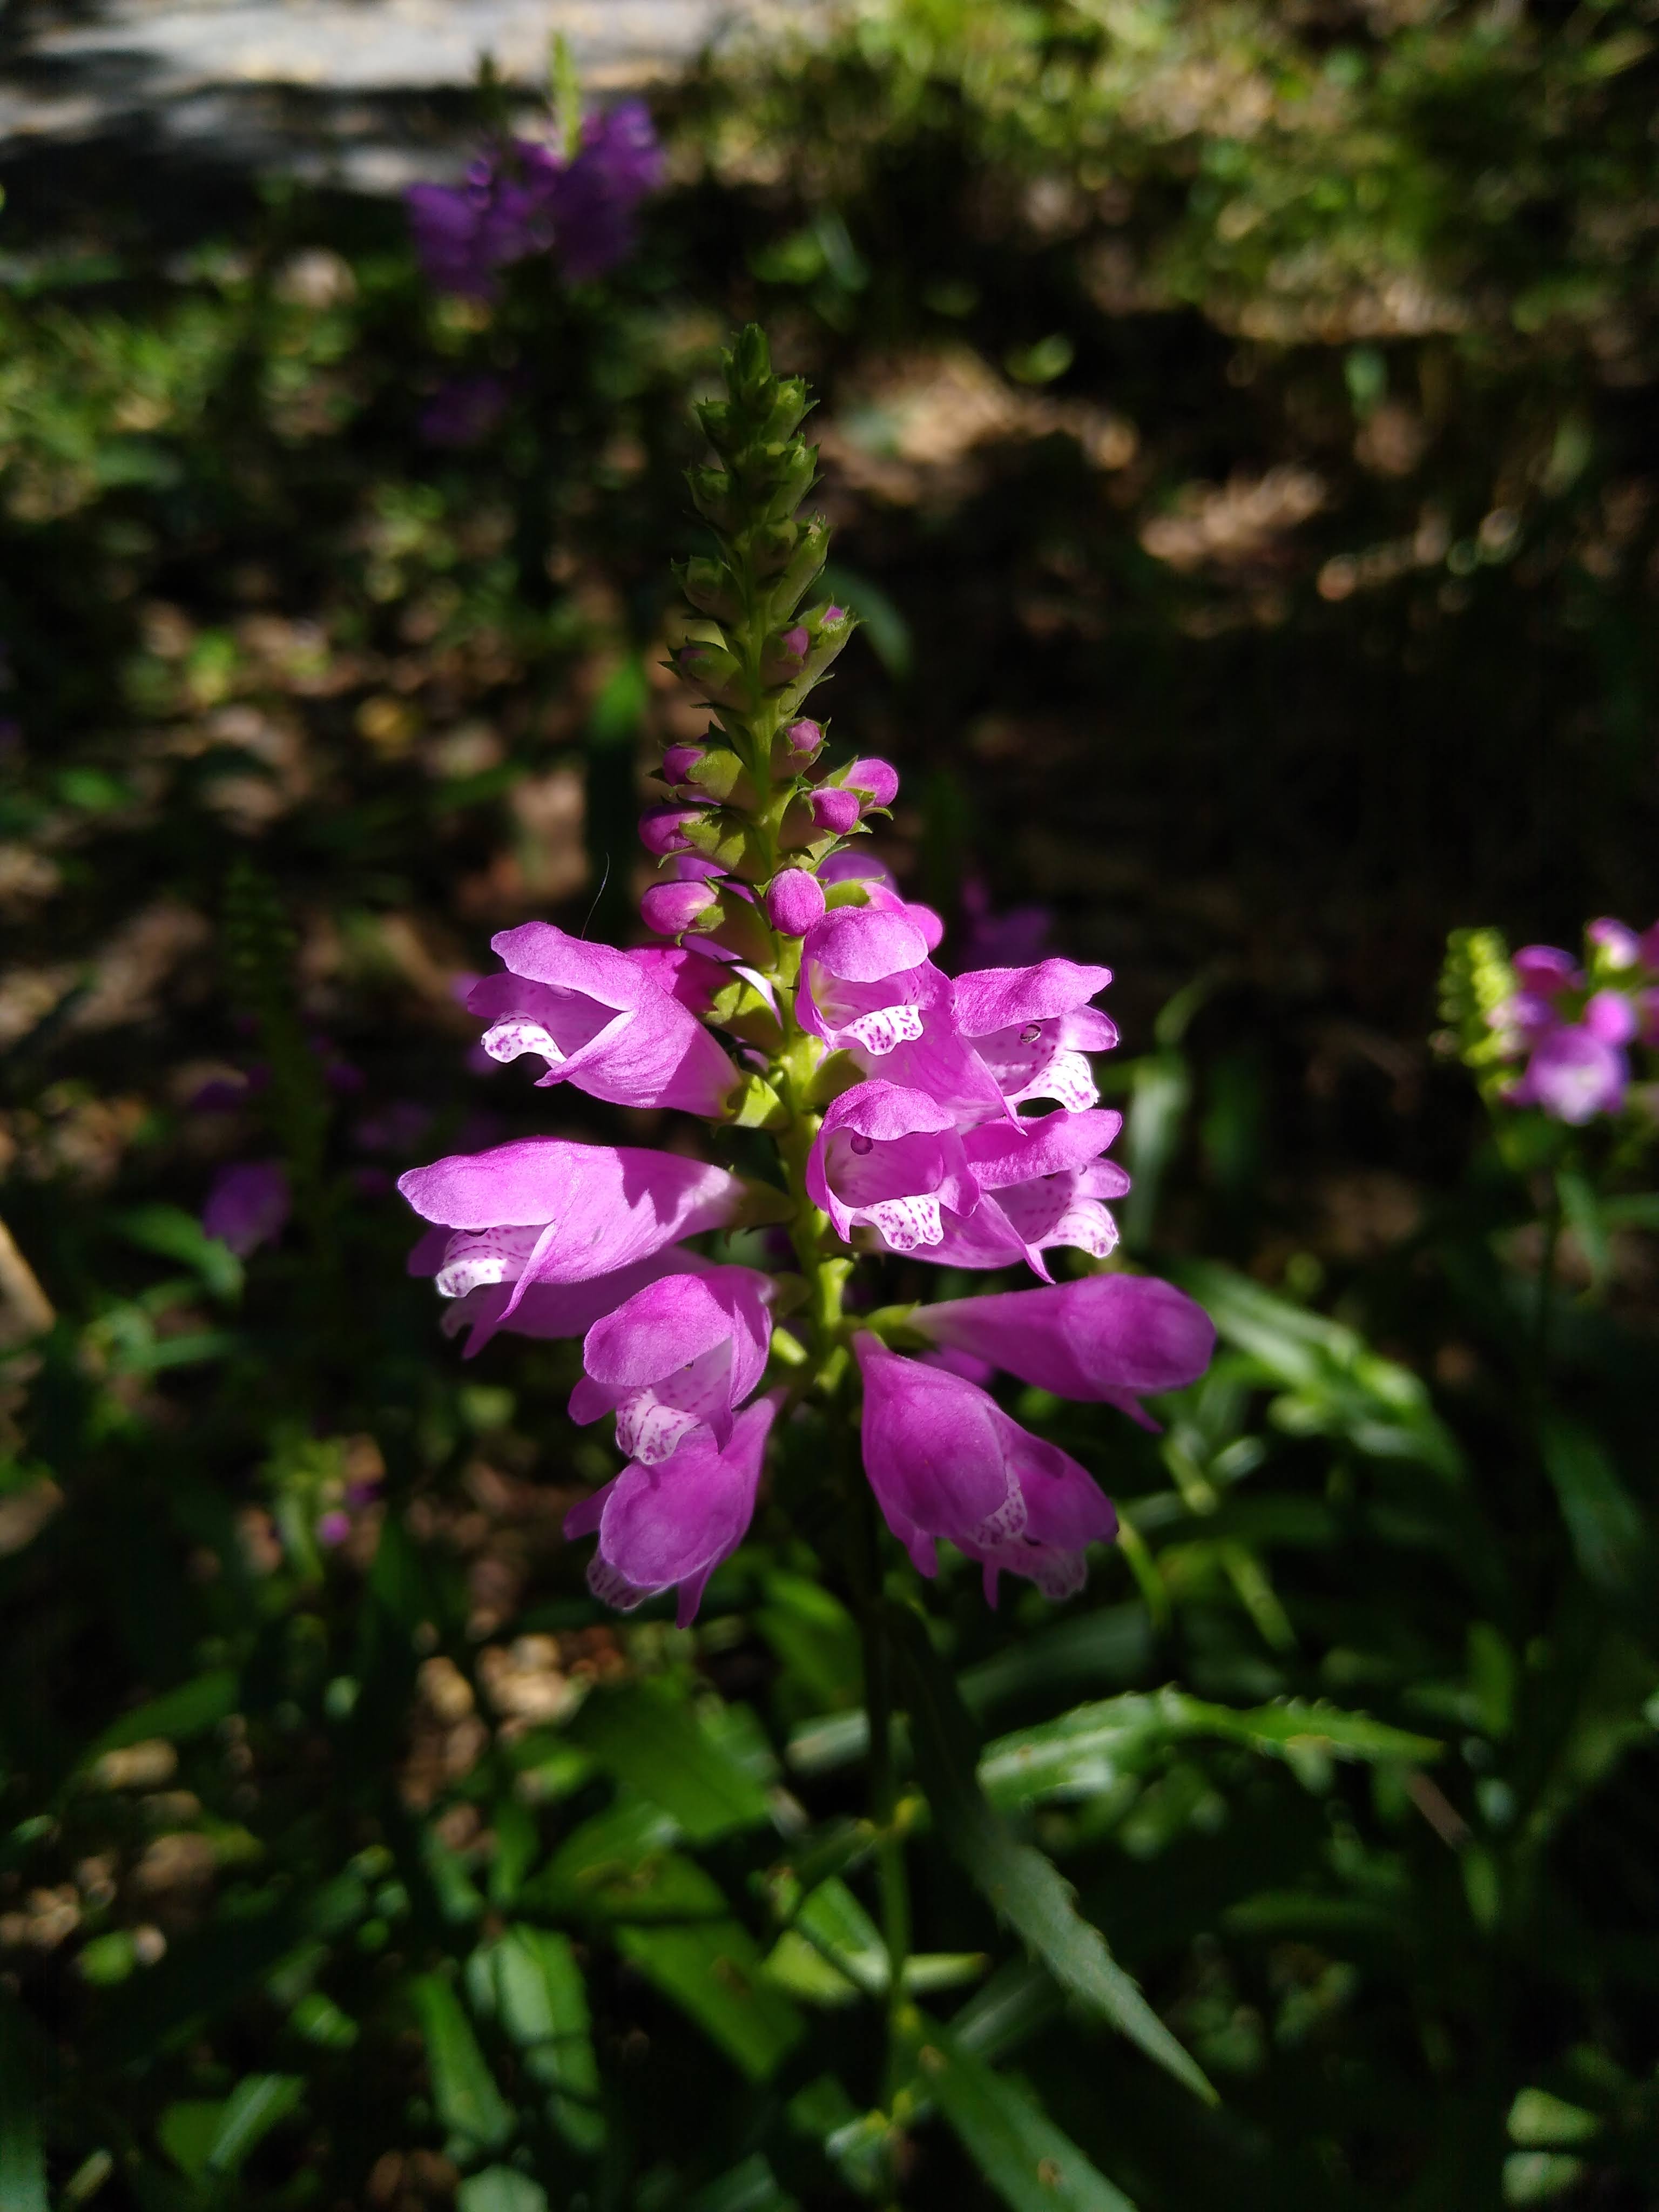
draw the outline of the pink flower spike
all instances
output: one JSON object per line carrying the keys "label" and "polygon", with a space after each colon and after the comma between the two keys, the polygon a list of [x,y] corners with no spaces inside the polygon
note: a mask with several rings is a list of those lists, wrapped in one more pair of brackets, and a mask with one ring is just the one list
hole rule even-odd
{"label": "pink flower spike", "polygon": [[646,1466],[669,1459],[693,1436],[707,1431],[722,1449],[730,1437],[734,1411],[755,1389],[764,1370],[770,1340],[770,1279],[751,1268],[726,1266],[696,1273],[669,1275],[641,1290],[588,1330],[582,1352],[586,1372],[569,1401],[571,1418],[583,1425],[615,1412],[617,1446],[630,1459]]}
{"label": "pink flower spike", "polygon": [[856,826],[862,811],[858,793],[837,786],[826,785],[813,790],[808,796],[808,804],[815,828],[839,836],[847,834]]}
{"label": "pink flower spike", "polygon": [[774,878],[765,896],[766,912],[772,927],[788,938],[804,938],[815,923],[822,919],[825,911],[825,894],[815,877],[803,869],[785,870]]}
{"label": "pink flower spike", "polygon": [[864,1383],[862,1441],[865,1468],[884,1516],[924,1576],[937,1572],[936,1542],[947,1540],[983,1566],[988,1601],[994,1604],[998,1576],[1005,1570],[1027,1576],[1052,1600],[1074,1595],[1086,1579],[1085,1547],[1115,1535],[1116,1517],[1110,1503],[1077,1462],[1020,1427],[974,1383],[946,1370],[895,1355],[866,1334],[854,1342]]}
{"label": "pink flower spike", "polygon": [[603,1601],[626,1611],[670,1587],[678,1586],[678,1624],[686,1627],[696,1616],[709,1575],[742,1542],[752,1516],[767,1438],[783,1394],[776,1390],[757,1401],[737,1417],[724,1450],[707,1431],[689,1440],[668,1460],[654,1467],[635,1464],[567,1515],[563,1531],[569,1539],[597,1532],[599,1544],[588,1570],[588,1585]]}
{"label": "pink flower spike", "polygon": [[1030,1384],[1066,1399],[1112,1404],[1139,1419],[1139,1397],[1184,1387],[1205,1372],[1214,1350],[1215,1328],[1201,1307],[1172,1285],[1152,1278],[1106,1273],[1059,1285],[942,1303],[915,1310],[908,1323],[940,1346],[979,1357]]}
{"label": "pink flower spike", "polygon": [[950,1112],[924,1093],[876,1079],[859,1085],[838,1097],[828,1109],[810,1155],[805,1176],[808,1194],[830,1217],[838,1235],[846,1241],[855,1225],[868,1224],[896,1253],[926,1252],[944,1237],[946,1214],[968,1215],[975,1210],[979,1197]]}
{"label": "pink flower spike", "polygon": [[641,898],[641,915],[647,927],[660,937],[678,937],[719,903],[718,896],[707,879],[658,883],[648,887]]}
{"label": "pink flower spike", "polygon": [[640,818],[639,831],[641,842],[654,857],[661,858],[678,851],[687,849],[690,842],[684,833],[686,824],[707,819],[708,811],[704,806],[686,805],[677,802],[665,802],[647,808]]}
{"label": "pink flower spike", "polygon": [[899,788],[899,780],[896,773],[887,761],[875,757],[865,757],[855,760],[843,773],[842,781],[845,787],[860,795],[866,805],[886,808],[891,805]]}
{"label": "pink flower spike", "polygon": [[548,923],[531,922],[495,936],[491,945],[507,963],[507,973],[483,980],[469,996],[469,1007],[490,1023],[482,1042],[493,1059],[507,1061],[528,1051],[544,1059],[548,1072],[538,1080],[542,1087],[568,1080],[592,1096],[624,1106],[676,1108],[712,1119],[721,1118],[739,1078],[712,1033],[620,951],[574,938]]}

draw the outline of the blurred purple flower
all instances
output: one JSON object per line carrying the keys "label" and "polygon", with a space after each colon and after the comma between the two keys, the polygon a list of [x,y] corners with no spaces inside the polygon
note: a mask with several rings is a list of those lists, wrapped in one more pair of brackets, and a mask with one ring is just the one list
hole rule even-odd
{"label": "blurred purple flower", "polygon": [[1036,902],[995,912],[983,881],[975,877],[964,879],[960,894],[959,921],[949,964],[952,971],[985,967],[1030,965],[1039,960],[1050,943],[1054,921],[1054,909]]}
{"label": "blurred purple flower", "polygon": [[291,1209],[291,1194],[286,1170],[278,1161],[238,1162],[222,1170],[210,1189],[201,1216],[204,1234],[226,1244],[238,1257],[246,1258],[261,1244],[274,1240],[285,1226]]}
{"label": "blurred purple flower", "polygon": [[580,149],[556,179],[553,194],[556,253],[567,276],[579,282],[605,275],[629,256],[635,241],[633,212],[641,200],[662,183],[665,164],[646,104],[632,99],[585,120]]}
{"label": "blurred purple flower", "polygon": [[417,425],[421,437],[432,445],[459,448],[477,445],[499,424],[510,397],[507,380],[493,373],[483,372],[447,379],[421,413]]}

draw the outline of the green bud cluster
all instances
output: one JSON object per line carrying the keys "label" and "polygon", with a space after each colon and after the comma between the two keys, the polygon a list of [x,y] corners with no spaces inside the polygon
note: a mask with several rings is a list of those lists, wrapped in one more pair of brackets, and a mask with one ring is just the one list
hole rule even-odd
{"label": "green bud cluster", "polygon": [[718,462],[687,472],[693,504],[717,541],[718,552],[684,562],[676,575],[696,615],[671,665],[714,714],[707,751],[685,780],[715,811],[688,833],[695,848],[747,883],[764,883],[784,860],[811,866],[837,841],[817,830],[803,799],[802,757],[787,736],[805,700],[852,635],[856,618],[825,596],[805,605],[821,578],[830,542],[824,519],[796,513],[817,479],[817,451],[799,433],[812,404],[805,380],[775,374],[764,332],[750,325],[723,357],[727,398],[700,405],[697,415]]}

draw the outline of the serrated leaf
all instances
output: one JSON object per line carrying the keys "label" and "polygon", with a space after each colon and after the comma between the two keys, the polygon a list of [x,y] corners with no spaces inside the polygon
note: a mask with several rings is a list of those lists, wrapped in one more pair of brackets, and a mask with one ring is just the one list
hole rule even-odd
{"label": "serrated leaf", "polygon": [[501,2148],[514,2133],[514,2117],[497,2087],[453,1989],[440,1974],[429,1973],[416,1977],[410,1984],[410,1996],[425,2041],[435,2112],[459,2154],[465,2156]]}
{"label": "serrated leaf", "polygon": [[591,1696],[571,1727],[570,1736],[607,1771],[663,1808],[690,1841],[706,1842],[735,1831],[768,1825],[770,1813],[763,1785],[702,1729],[693,1709],[665,1686],[653,1680]]}
{"label": "serrated leaf", "polygon": [[1018,2086],[994,2070],[939,2024],[927,2020],[919,2029],[918,2080],[987,2182],[1018,2212],[1133,2212],[1133,2204]]}
{"label": "serrated leaf", "polygon": [[1112,1789],[1127,1775],[1139,1772],[1166,1747],[1179,1741],[1206,1737],[1243,1744],[1269,1755],[1296,1758],[1314,1748],[1341,1759],[1418,1764],[1438,1756],[1438,1742],[1355,1714],[1297,1700],[1244,1711],[1206,1703],[1170,1688],[1082,1705],[1051,1722],[1007,1735],[988,1745],[979,1764],[979,1780],[994,1805],[1010,1809],[1053,1799],[1085,1799]]}
{"label": "serrated leaf", "polygon": [[890,1604],[885,1610],[910,1716],[916,1766],[939,1832],[1001,1919],[1012,1926],[1060,1983],[1200,2097],[1212,2102],[1216,2094],[1199,2066],[1155,2013],[1132,1978],[1117,1965],[1100,1932],[1077,1912],[1072,1891],[1052,1863],[1036,1850],[1017,1842],[981,1792],[975,1771],[978,1744],[953,1679],[935,1654],[922,1620],[908,1607]]}

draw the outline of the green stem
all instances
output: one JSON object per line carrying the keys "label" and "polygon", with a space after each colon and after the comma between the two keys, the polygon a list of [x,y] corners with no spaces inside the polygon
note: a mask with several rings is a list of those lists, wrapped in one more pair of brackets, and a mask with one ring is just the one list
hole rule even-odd
{"label": "green stem", "polygon": [[1564,1212],[1559,1179],[1552,1175],[1550,1200],[1544,1222],[1544,1237],[1540,1267],[1535,1325],[1536,1382],[1541,1395],[1544,1386],[1547,1364],[1555,1273]]}

